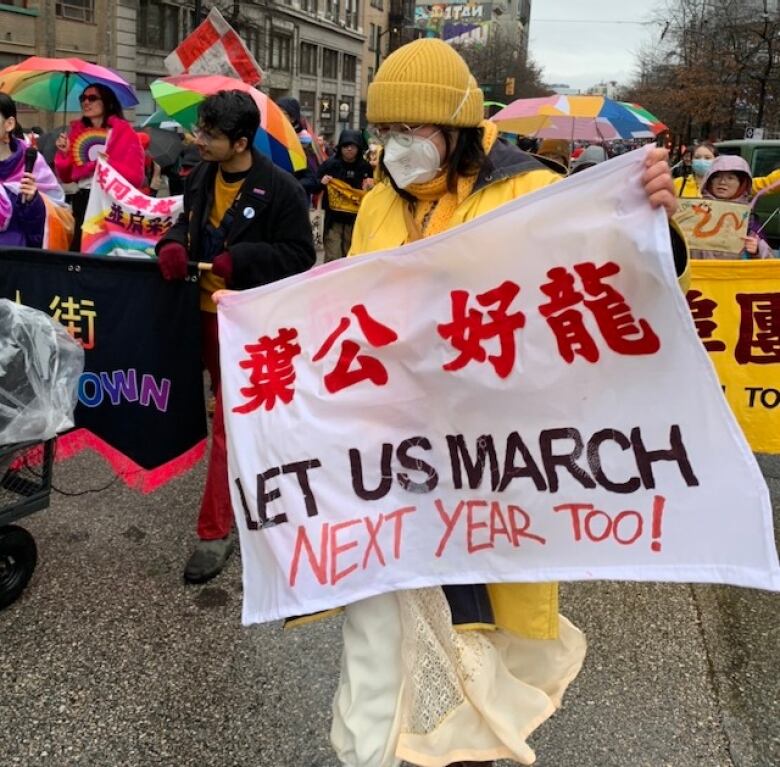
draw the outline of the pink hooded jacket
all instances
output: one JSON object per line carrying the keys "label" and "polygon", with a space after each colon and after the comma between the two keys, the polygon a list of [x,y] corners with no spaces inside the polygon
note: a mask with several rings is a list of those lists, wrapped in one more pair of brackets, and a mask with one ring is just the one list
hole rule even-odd
{"label": "pink hooded jacket", "polygon": [[[751,198],[752,184],[752,174],[746,161],[739,155],[722,154],[714,159],[707,174],[703,178],[701,186],[702,197],[706,199],[717,199],[710,190],[708,185],[714,174],[720,172],[731,172],[736,173],[744,177],[740,193],[728,202],[748,204]],[[765,259],[773,257],[773,252],[769,245],[758,233],[759,226],[751,219],[748,228],[748,234],[758,236],[758,252],[753,258]],[[735,255],[714,251],[691,250],[691,258],[698,259],[735,259]]]}

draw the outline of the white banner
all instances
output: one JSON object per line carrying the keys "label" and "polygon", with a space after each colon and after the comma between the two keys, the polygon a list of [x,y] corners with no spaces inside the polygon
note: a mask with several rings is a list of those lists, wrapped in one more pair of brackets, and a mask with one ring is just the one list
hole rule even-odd
{"label": "white banner", "polygon": [[393,251],[336,262],[281,282],[230,296],[219,308],[221,359],[231,489],[244,565],[244,621],[248,623],[313,612],[388,591],[436,584],[598,579],[717,582],[779,590],[780,584],[769,495],[760,471],[726,402],[675,278],[665,215],[649,207],[640,183],[644,153],[640,150],[522,198],[451,232]]}
{"label": "white banner", "polygon": [[159,198],[147,196],[133,186],[117,171],[109,165],[104,157],[98,159],[82,228],[81,251],[89,254],[151,258],[155,256],[155,246],[176,221],[183,208],[183,196],[176,196]]}

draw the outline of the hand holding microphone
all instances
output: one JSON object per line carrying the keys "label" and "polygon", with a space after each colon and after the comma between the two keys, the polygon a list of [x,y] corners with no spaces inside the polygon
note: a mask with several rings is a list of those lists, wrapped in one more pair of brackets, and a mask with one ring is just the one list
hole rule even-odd
{"label": "hand holding microphone", "polygon": [[38,152],[34,147],[28,147],[25,152],[24,159],[24,172],[20,184],[20,194],[24,203],[30,203],[37,193],[37,185],[33,172]]}

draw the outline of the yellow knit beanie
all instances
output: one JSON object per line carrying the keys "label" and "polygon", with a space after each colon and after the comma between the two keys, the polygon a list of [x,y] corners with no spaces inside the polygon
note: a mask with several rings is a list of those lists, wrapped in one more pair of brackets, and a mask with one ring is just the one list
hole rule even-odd
{"label": "yellow knit beanie", "polygon": [[435,38],[424,38],[404,45],[392,53],[381,65],[367,91],[367,120],[372,123],[404,123],[412,125],[431,124],[458,127],[477,127],[483,119],[483,95],[463,58],[447,43]]}

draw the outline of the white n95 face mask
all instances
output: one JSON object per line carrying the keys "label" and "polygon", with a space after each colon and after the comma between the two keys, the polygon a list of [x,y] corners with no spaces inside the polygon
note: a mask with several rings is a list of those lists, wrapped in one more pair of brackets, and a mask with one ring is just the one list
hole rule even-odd
{"label": "white n95 face mask", "polygon": [[402,189],[414,183],[422,183],[432,180],[439,172],[441,161],[438,148],[429,137],[410,136],[406,135],[400,140],[391,134],[385,142],[382,157],[384,164],[397,186]]}

